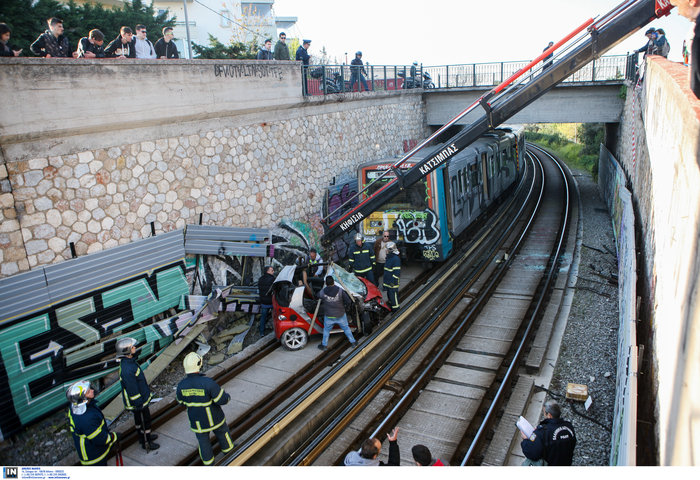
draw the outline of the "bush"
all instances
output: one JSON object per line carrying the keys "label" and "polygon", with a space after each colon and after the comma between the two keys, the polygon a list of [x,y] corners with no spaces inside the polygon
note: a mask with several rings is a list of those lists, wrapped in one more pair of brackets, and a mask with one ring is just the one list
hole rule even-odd
{"label": "bush", "polygon": [[526,127],[526,139],[546,149],[564,161],[569,167],[590,172],[595,177],[597,173],[597,166],[600,143],[604,142],[605,131],[602,124],[582,124],[577,130],[577,139],[580,143],[569,140],[556,130],[556,126],[549,126],[541,127],[536,125]]}

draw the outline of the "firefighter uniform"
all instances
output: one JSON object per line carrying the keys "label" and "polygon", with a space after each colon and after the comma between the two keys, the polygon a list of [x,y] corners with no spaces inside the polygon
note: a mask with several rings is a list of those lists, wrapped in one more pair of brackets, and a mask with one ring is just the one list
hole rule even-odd
{"label": "firefighter uniform", "polygon": [[362,243],[359,245],[356,243],[350,252],[349,257],[349,263],[351,271],[357,276],[365,278],[374,284],[374,279],[373,270],[375,266],[375,256],[373,246],[366,243]]}
{"label": "firefighter uniform", "polygon": [[109,431],[104,417],[95,400],[87,401],[87,403],[82,414],[75,413],[70,406],[68,413],[69,422],[69,426],[80,461],[82,465],[101,466],[107,466],[107,458],[111,448],[117,440],[117,434]]}
{"label": "firefighter uniform", "polygon": [[199,453],[204,465],[211,465],[215,459],[209,436],[211,432],[215,433],[223,453],[231,451],[234,447],[224,413],[220,406],[228,403],[230,396],[213,380],[203,374],[197,372],[188,374],[178,385],[176,395],[178,402],[186,406],[190,423],[190,428],[196,435],[199,445]]}
{"label": "firefighter uniform", "polygon": [[149,404],[152,399],[152,394],[143,373],[135,359],[131,357],[122,357],[120,360],[120,378],[122,389],[122,396],[125,409],[133,412],[135,426],[139,434],[139,441],[143,448],[146,448],[145,442],[149,442],[148,449],[153,450],[158,448],[151,442],[157,438],[157,435],[150,433],[151,427],[151,417],[149,408]]}
{"label": "firefighter uniform", "polygon": [[397,249],[394,243],[390,241],[387,247],[387,254],[384,268],[383,283],[385,289],[387,293],[389,305],[393,311],[399,308],[398,294],[400,277],[401,264]]}

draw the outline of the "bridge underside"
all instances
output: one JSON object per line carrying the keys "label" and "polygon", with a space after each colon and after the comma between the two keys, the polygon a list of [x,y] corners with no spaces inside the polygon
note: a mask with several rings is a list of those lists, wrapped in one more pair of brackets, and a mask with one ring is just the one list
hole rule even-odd
{"label": "bridge underside", "polygon": [[[625,101],[621,95],[623,88],[619,81],[613,84],[577,85],[565,85],[556,87],[507,121],[512,124],[538,123],[619,123]],[[428,126],[442,126],[453,118],[487,91],[480,89],[464,88],[447,90],[427,91],[425,95]],[[471,114],[460,120],[459,124],[472,123]]]}

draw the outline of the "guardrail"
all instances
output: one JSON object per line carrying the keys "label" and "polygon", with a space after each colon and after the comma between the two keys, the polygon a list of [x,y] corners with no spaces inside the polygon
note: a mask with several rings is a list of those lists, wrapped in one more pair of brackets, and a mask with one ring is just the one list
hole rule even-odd
{"label": "guardrail", "polygon": [[[499,84],[527,65],[530,61],[517,61],[513,62],[502,62],[431,66],[381,65],[365,65],[358,67],[347,65],[313,65],[302,68],[302,77],[306,79],[304,94],[308,96],[338,94],[368,90],[373,91],[417,88],[436,89],[492,87]],[[586,65],[567,78],[563,83],[580,83],[622,81],[626,79],[634,81],[637,70],[637,53],[625,55],[603,56]],[[531,77],[540,71],[541,65],[530,73]],[[362,68],[362,76],[358,76],[358,68]],[[365,79],[367,89],[360,79]]]}

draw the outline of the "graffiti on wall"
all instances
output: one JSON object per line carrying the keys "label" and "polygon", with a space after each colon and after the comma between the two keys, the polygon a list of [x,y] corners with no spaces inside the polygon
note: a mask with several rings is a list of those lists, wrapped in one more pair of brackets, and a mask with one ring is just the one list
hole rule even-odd
{"label": "graffiti on wall", "polygon": [[74,297],[55,305],[47,306],[31,314],[7,322],[0,327],[0,391],[4,393],[0,399],[4,414],[0,419],[0,431],[3,438],[15,433],[24,425],[65,405],[65,390],[70,383],[83,378],[95,380],[103,377],[116,367],[113,361],[118,334],[127,331],[141,342],[146,342],[141,356],[148,356],[172,341],[172,335],[181,323],[187,321],[186,316],[176,317],[143,327],[139,324],[178,306],[181,296],[189,293],[183,262],[177,262],[140,276]]}

